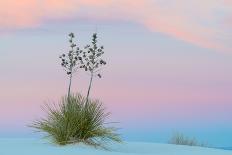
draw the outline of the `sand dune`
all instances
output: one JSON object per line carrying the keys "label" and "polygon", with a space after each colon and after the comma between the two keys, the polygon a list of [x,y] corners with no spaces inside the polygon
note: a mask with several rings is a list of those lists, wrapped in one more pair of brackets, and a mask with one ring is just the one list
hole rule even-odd
{"label": "sand dune", "polygon": [[222,150],[218,149],[204,148],[199,147],[181,146],[166,144],[151,143],[137,142],[125,142],[122,144],[111,144],[108,146],[112,149],[110,151],[102,150],[98,150],[82,145],[74,145],[70,146],[60,147],[50,144],[45,141],[36,139],[0,139],[0,155],[232,155],[232,151]]}

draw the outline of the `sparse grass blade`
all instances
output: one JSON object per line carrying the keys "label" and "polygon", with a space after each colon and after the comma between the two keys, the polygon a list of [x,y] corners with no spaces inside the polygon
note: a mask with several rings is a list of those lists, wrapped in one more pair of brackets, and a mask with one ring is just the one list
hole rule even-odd
{"label": "sparse grass blade", "polygon": [[169,143],[172,144],[181,145],[196,146],[207,147],[207,144],[206,143],[202,143],[198,142],[195,138],[190,138],[181,133],[174,133],[172,137],[170,138]]}

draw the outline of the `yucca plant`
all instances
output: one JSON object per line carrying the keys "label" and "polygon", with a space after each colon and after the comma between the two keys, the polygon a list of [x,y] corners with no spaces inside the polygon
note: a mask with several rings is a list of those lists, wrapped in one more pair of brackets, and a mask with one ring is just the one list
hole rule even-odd
{"label": "yucca plant", "polygon": [[65,145],[69,144],[82,143],[96,147],[100,147],[104,148],[107,141],[121,142],[120,136],[116,132],[116,128],[107,126],[106,119],[109,117],[110,113],[105,112],[105,109],[100,101],[88,99],[87,105],[86,102],[86,98],[81,96],[80,94],[75,95],[71,94],[69,97],[66,96],[62,98],[60,104],[56,105],[52,104],[52,105],[47,104],[43,109],[44,109],[48,117],[33,122],[31,126],[37,130],[37,131],[46,133],[46,137],[51,138],[52,142],[59,145]]}

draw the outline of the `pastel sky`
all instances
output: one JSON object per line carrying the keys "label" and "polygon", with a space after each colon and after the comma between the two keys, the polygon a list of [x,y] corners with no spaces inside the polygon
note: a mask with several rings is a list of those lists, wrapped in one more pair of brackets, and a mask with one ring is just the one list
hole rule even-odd
{"label": "pastel sky", "polygon": [[[0,0],[0,105],[0,136],[16,136],[32,134],[26,125],[36,118],[43,116],[40,106],[46,101],[58,101],[60,97],[67,92],[67,78],[59,64],[58,56],[69,48],[67,34],[72,31],[76,34],[78,43],[82,46],[89,43],[92,33],[97,31],[99,35],[99,43],[105,46],[105,58],[109,64],[103,70],[103,78],[94,80],[93,90],[91,96],[102,100],[112,113],[112,120],[120,122],[121,131],[126,140],[165,142],[174,131],[179,131],[207,142],[215,146],[232,146],[232,45],[232,1],[228,0],[107,0],[20,0]],[[78,72],[74,78],[73,91],[85,94],[89,78],[86,73]]]}

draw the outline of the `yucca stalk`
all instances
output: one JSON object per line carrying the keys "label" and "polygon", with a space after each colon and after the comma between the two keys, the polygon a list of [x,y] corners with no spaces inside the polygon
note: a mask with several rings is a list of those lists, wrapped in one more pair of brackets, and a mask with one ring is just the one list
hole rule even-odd
{"label": "yucca stalk", "polygon": [[70,33],[69,36],[70,49],[67,54],[63,54],[59,57],[61,60],[61,65],[66,72],[69,77],[68,93],[67,94],[69,98],[71,92],[72,78],[74,73],[79,69],[81,65],[83,65],[82,57],[79,55],[83,52],[82,51],[74,42],[74,37],[75,39],[74,33]]}
{"label": "yucca stalk", "polygon": [[91,91],[94,76],[98,76],[100,79],[102,76],[99,72],[102,66],[106,65],[106,62],[101,58],[104,53],[103,49],[105,48],[102,46],[98,47],[97,42],[97,35],[95,32],[92,37],[92,44],[85,47],[86,51],[84,51],[82,56],[83,58],[84,64],[80,67],[82,68],[90,73],[90,80],[87,92],[86,98],[87,100],[85,101],[88,101],[90,93],[90,89]]}

